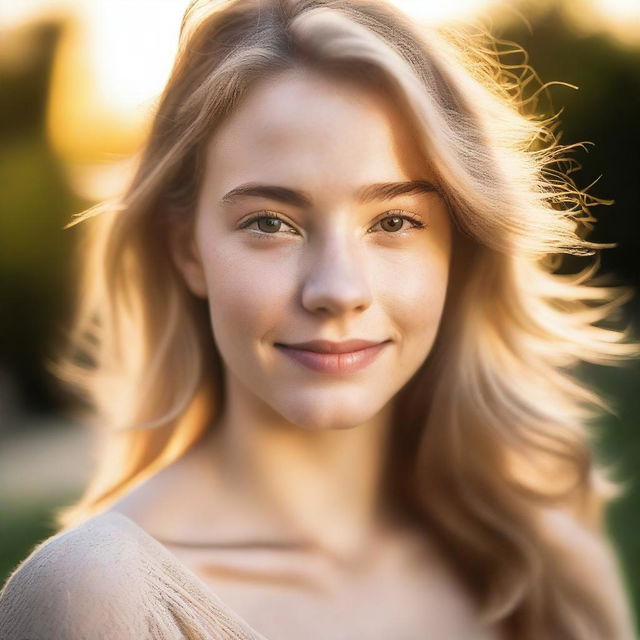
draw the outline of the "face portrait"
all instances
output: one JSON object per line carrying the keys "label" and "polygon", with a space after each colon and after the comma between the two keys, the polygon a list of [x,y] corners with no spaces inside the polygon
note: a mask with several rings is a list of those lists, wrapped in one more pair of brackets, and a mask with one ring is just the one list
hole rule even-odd
{"label": "face portrait", "polygon": [[[193,294],[208,299],[213,334],[224,363],[227,397],[251,407],[267,420],[286,422],[308,429],[342,429],[360,425],[380,412],[426,360],[435,339],[444,306],[452,248],[452,231],[448,211],[427,165],[415,146],[410,128],[383,93],[298,68],[261,80],[213,134],[206,149],[206,163],[189,244],[174,252],[178,267]],[[382,344],[352,355],[315,355],[282,346],[314,340],[341,342],[356,339]],[[382,188],[390,183],[406,183],[400,186]]]}

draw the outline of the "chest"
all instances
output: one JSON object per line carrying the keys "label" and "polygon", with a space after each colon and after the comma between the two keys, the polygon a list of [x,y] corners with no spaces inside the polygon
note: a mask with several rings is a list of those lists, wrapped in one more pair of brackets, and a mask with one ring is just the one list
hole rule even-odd
{"label": "chest", "polygon": [[264,550],[200,550],[171,548],[172,552],[219,598],[241,618],[268,640],[327,640],[352,640],[357,637],[372,640],[423,640],[427,638],[453,640],[488,640],[498,638],[491,631],[480,626],[471,603],[445,568],[422,553],[407,549],[384,550],[359,568],[336,567],[324,558],[304,552]]}

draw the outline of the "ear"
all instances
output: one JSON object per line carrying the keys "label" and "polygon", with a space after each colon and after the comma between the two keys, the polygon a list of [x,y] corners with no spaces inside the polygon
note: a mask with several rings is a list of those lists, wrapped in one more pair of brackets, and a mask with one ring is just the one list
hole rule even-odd
{"label": "ear", "polygon": [[167,226],[168,242],[171,258],[176,268],[183,278],[189,290],[198,297],[207,298],[207,286],[200,254],[198,250],[193,229],[194,225],[192,222],[174,221]]}

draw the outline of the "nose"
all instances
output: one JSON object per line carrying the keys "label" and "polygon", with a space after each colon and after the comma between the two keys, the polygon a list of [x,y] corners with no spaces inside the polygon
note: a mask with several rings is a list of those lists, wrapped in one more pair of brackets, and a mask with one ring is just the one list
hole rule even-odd
{"label": "nose", "polygon": [[365,258],[350,239],[335,234],[310,253],[302,289],[302,306],[312,313],[322,313],[338,315],[351,311],[363,311],[371,305],[372,296],[366,271]]}

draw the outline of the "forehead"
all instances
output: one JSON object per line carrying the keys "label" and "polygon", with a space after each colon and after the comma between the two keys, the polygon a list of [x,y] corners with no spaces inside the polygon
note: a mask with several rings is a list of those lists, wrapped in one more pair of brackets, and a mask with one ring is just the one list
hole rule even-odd
{"label": "forehead", "polygon": [[415,138],[406,120],[384,93],[371,88],[328,77],[303,69],[295,69],[259,81],[247,94],[233,113],[219,126],[210,139],[206,152],[207,163],[206,180],[212,181],[222,189],[239,180],[274,179],[304,182],[309,189],[326,187],[328,183],[337,188],[351,188],[354,183],[392,180],[429,178],[428,168],[416,145]]}

